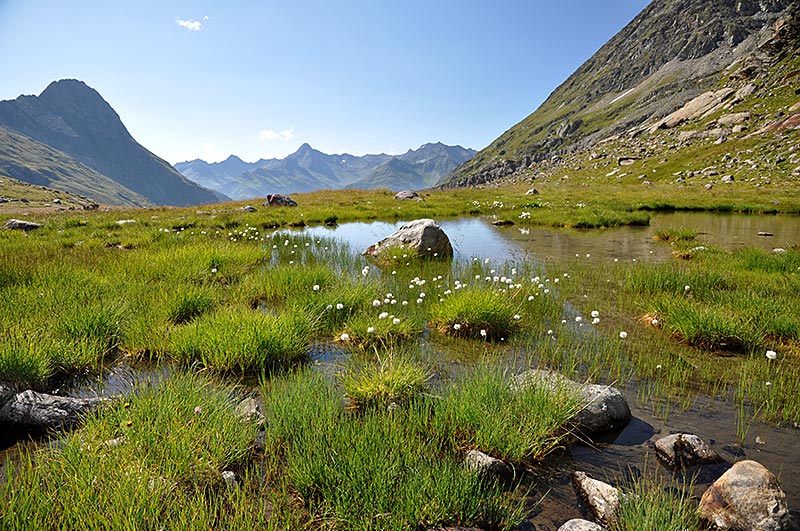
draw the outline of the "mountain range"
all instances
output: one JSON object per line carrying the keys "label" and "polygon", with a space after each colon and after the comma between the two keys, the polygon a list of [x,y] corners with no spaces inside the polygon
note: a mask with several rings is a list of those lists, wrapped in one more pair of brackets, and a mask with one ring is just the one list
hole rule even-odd
{"label": "mountain range", "polygon": [[[561,84],[538,109],[503,134],[457,170],[442,185],[446,187],[474,186],[493,182],[528,171],[536,171],[541,162],[549,162],[572,152],[589,149],[597,143],[623,133],[633,135],[647,131],[649,126],[720,83],[735,82],[734,92],[749,83],[748,77],[758,70],[759,63],[771,61],[769,54],[765,55],[777,23],[797,10],[797,0],[655,0]],[[739,78],[730,79],[735,72]]]}
{"label": "mountain range", "polygon": [[474,155],[477,151],[459,146],[448,146],[441,143],[429,143],[400,155],[394,156],[383,154],[356,156],[348,154],[326,154],[305,143],[294,153],[282,159],[262,159],[253,163],[248,163],[233,155],[221,162],[211,163],[198,159],[176,164],[175,168],[184,176],[202,186],[219,192],[237,200],[264,196],[270,193],[297,193],[325,189],[354,188],[366,189],[387,188],[392,190],[417,189],[433,186]]}
{"label": "mountain range", "polygon": [[51,83],[39,96],[23,95],[13,100],[0,101],[0,173],[25,182],[56,188],[87,196],[96,201],[112,205],[145,206],[154,205],[169,205],[182,206],[218,202],[229,199],[219,193],[205,189],[182,176],[166,162],[137,143],[129,133],[118,115],[99,93],[79,80],[67,79]]}

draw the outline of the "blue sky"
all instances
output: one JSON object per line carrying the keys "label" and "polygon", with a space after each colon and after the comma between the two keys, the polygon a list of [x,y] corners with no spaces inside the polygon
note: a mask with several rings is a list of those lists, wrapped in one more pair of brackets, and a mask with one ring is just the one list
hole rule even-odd
{"label": "blue sky", "polygon": [[327,153],[401,153],[433,140],[480,149],[533,111],[563,80],[648,4],[647,0],[605,0],[387,1],[136,1],[0,0],[0,99],[12,99],[21,94],[39,94],[53,79],[78,78],[97,90],[114,107],[136,140],[171,163],[197,158],[218,162],[233,152],[246,160],[286,156],[305,142]]}

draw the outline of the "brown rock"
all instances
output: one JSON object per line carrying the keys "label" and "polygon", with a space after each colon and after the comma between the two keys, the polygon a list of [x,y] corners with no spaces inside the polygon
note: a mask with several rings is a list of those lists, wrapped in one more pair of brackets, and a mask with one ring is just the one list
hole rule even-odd
{"label": "brown rock", "polygon": [[735,464],[703,493],[698,509],[699,516],[722,530],[741,531],[782,531],[797,530],[797,525],[786,506],[785,495],[773,474],[765,467],[756,461],[746,460]]}

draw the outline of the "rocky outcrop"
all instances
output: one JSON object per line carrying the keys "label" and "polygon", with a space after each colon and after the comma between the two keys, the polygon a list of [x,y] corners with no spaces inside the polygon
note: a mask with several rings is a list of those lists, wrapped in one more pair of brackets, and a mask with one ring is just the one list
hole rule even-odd
{"label": "rocky outcrop", "polygon": [[711,464],[721,461],[720,457],[712,450],[708,446],[704,441],[695,435],[686,433],[677,433],[659,439],[655,444],[655,452],[660,461],[670,468],[675,469],[679,469],[686,468],[702,464]]}
{"label": "rocky outcrop", "polygon": [[9,423],[38,428],[55,428],[73,424],[83,414],[95,408],[104,401],[100,398],[72,398],[40,393],[31,390],[27,390],[12,397],[0,409],[0,423]]}
{"label": "rocky outcrop", "polygon": [[655,123],[650,129],[651,133],[663,128],[673,128],[686,121],[691,120],[712,113],[723,106],[726,100],[736,92],[730,88],[724,88],[719,90],[706,92],[698,96],[687,103],[681,108]]}
{"label": "rocky outcrop", "polygon": [[387,249],[403,249],[415,253],[418,257],[433,258],[448,258],[453,256],[453,250],[449,238],[434,220],[425,218],[408,222],[393,234],[366,249],[362,254],[372,256],[378,256]]}
{"label": "rocky outcrop", "polygon": [[707,489],[701,499],[698,509],[700,517],[722,530],[741,531],[788,531],[797,529],[797,523],[791,515],[786,505],[785,496],[773,474],[765,467],[756,461],[746,460],[735,464]]}
{"label": "rocky outcrop", "polygon": [[512,383],[512,387],[521,388],[530,385],[543,385],[555,388],[565,386],[578,394],[585,405],[578,413],[574,419],[575,424],[584,434],[588,435],[605,432],[623,427],[631,420],[631,413],[628,403],[620,391],[610,386],[594,384],[581,384],[549,370],[539,369],[532,369],[516,376]]}
{"label": "rocky outcrop", "polygon": [[298,204],[289,196],[278,194],[269,194],[266,198],[262,205],[263,206],[273,206],[296,207]]}
{"label": "rocky outcrop", "polygon": [[572,482],[578,494],[597,520],[601,522],[605,525],[611,524],[614,520],[620,505],[620,493],[616,488],[604,482],[592,478],[584,472],[576,471],[573,475]]}
{"label": "rocky outcrop", "polygon": [[558,531],[605,531],[605,528],[593,522],[587,520],[579,519],[573,519],[566,522],[558,528]]}
{"label": "rocky outcrop", "polygon": [[4,228],[11,230],[20,230],[27,231],[36,229],[41,227],[41,224],[33,222],[22,220],[12,218],[7,220],[4,225]]}

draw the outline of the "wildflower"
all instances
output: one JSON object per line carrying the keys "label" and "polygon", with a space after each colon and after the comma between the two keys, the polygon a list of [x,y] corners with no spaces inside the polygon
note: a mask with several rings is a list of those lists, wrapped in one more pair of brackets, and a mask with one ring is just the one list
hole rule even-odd
{"label": "wildflower", "polygon": [[330,310],[334,307],[330,304],[329,303],[326,307],[327,310]]}
{"label": "wildflower", "polygon": [[658,319],[655,318],[651,320],[651,325],[654,326],[658,326],[659,322]]}
{"label": "wildflower", "polygon": [[765,383],[766,386],[771,386],[772,384],[772,382],[770,381],[768,381],[766,382]]}
{"label": "wildflower", "polygon": [[547,331],[547,335],[551,335],[553,334],[553,330],[552,329],[548,329]]}
{"label": "wildflower", "polygon": [[194,413],[197,415],[201,414],[202,412],[202,408],[200,406],[196,406],[194,409]]}
{"label": "wildflower", "polygon": [[336,305],[336,309],[338,310],[342,310],[344,307],[342,303],[337,303]]}
{"label": "wildflower", "polygon": [[394,318],[392,322],[395,325],[399,325],[401,321],[399,318]]}
{"label": "wildflower", "polygon": [[690,291],[691,287],[689,285],[685,285],[684,287],[684,291],[686,292]]}
{"label": "wildflower", "polygon": [[579,323],[583,320],[581,316],[577,316],[575,319],[575,321]]}
{"label": "wildflower", "polygon": [[383,312],[379,314],[378,318],[380,319],[384,319],[388,317],[389,316],[388,312]]}
{"label": "wildflower", "polygon": [[619,333],[619,337],[622,339],[624,339],[628,337],[628,333],[626,331],[622,331]]}
{"label": "wildflower", "polygon": [[777,358],[777,354],[775,351],[771,350],[767,350],[766,353],[766,357],[770,360],[774,360]]}
{"label": "wildflower", "polygon": [[214,274],[216,274],[218,270],[217,269],[216,267],[215,267],[211,269],[211,273]]}
{"label": "wildflower", "polygon": [[375,307],[379,306],[381,305],[381,301],[377,299],[376,299],[372,301],[372,305]]}
{"label": "wildflower", "polygon": [[314,290],[312,291],[318,291],[320,290],[320,286],[318,284],[314,284],[312,289]]}
{"label": "wildflower", "polygon": [[591,324],[595,325],[600,323],[600,319],[596,317],[592,319]]}
{"label": "wildflower", "polygon": [[521,317],[519,314],[514,314],[513,318],[514,320],[518,320],[522,318]]}
{"label": "wildflower", "polygon": [[527,300],[529,301],[529,302],[534,300],[534,295],[530,295]]}
{"label": "wildflower", "polygon": [[367,328],[367,333],[369,334],[374,333],[375,329],[375,328],[371,326]]}
{"label": "wildflower", "polygon": [[404,306],[408,305],[408,301],[404,300],[403,300],[401,304]]}
{"label": "wildflower", "polygon": [[481,329],[480,331],[480,335],[483,337],[486,337],[487,335],[487,331],[485,329]]}
{"label": "wildflower", "polygon": [[361,271],[362,276],[367,277],[370,271],[370,269],[368,265],[366,266],[364,266]]}
{"label": "wildflower", "polygon": [[345,333],[342,333],[340,337],[341,341],[349,341],[350,339],[350,338],[349,334]]}
{"label": "wildflower", "polygon": [[595,310],[591,312],[591,317],[595,318],[599,317],[599,311]]}
{"label": "wildflower", "polygon": [[456,322],[453,326],[453,329],[457,331],[461,329],[461,324],[457,323]]}
{"label": "wildflower", "polygon": [[657,370],[660,370],[662,367],[662,365],[658,364],[656,367]]}
{"label": "wildflower", "polygon": [[424,301],[423,300],[422,298],[418,298],[416,302],[418,303],[416,304],[420,304]]}

